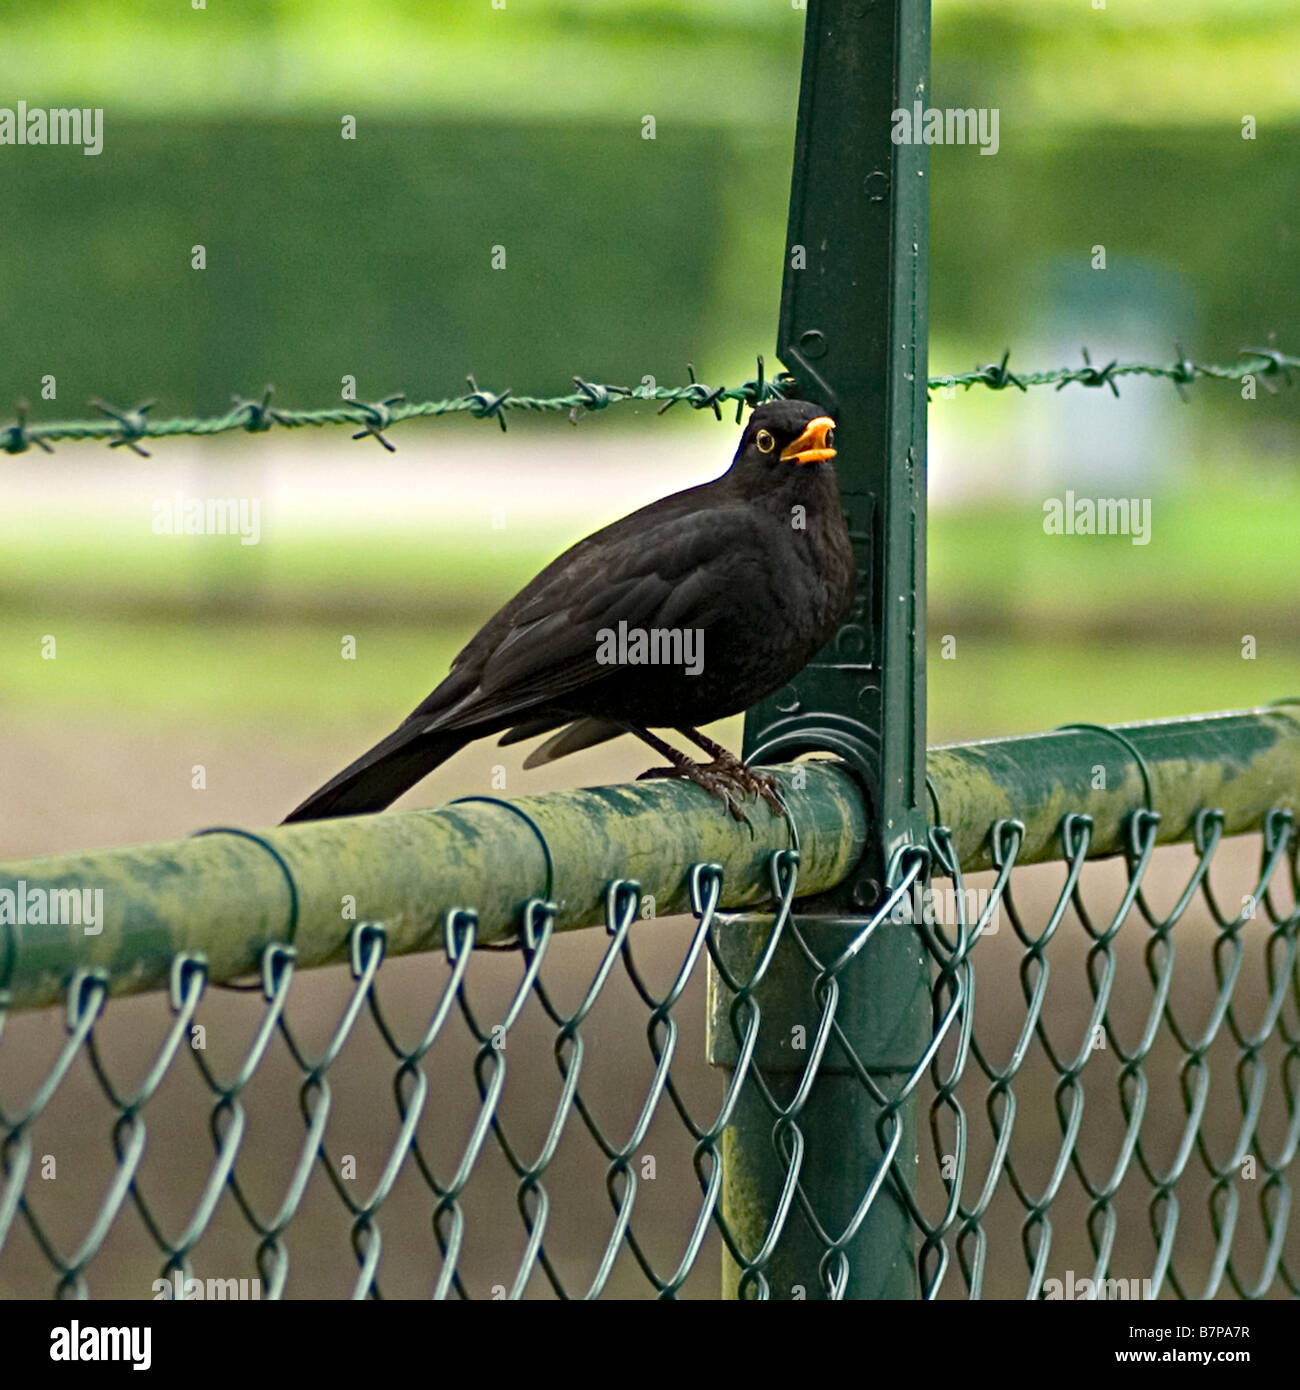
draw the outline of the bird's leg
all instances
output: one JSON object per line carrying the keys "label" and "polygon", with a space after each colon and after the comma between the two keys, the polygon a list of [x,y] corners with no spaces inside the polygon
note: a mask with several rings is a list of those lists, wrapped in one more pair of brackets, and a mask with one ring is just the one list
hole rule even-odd
{"label": "bird's leg", "polygon": [[785,815],[785,808],[779,799],[777,782],[771,774],[753,769],[741,759],[722,746],[695,729],[681,728],[676,731],[698,746],[713,759],[713,765],[726,772],[750,794],[765,800],[774,815]]}
{"label": "bird's leg", "polygon": [[656,737],[647,730],[636,726],[630,726],[630,731],[670,761],[671,767],[649,769],[640,775],[637,780],[660,778],[681,778],[691,781],[722,801],[726,809],[735,820],[745,820],[740,798],[745,789],[731,771],[723,764],[700,765],[679,750]]}

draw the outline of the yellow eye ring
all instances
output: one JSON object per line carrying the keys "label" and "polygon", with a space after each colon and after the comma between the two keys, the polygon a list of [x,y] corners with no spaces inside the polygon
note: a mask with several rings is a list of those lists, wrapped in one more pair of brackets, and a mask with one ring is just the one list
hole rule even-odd
{"label": "yellow eye ring", "polygon": [[764,429],[757,433],[755,441],[758,448],[762,453],[769,453],[773,451],[776,442],[774,436],[768,431]]}

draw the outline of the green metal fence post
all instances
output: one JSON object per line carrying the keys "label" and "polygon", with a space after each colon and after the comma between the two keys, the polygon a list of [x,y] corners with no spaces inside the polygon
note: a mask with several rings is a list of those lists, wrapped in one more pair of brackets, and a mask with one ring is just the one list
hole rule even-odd
{"label": "green metal fence post", "polygon": [[[778,353],[803,394],[836,414],[842,496],[859,561],[857,604],[835,640],[798,679],[748,712],[745,753],[766,762],[814,748],[839,752],[866,783],[873,819],[867,852],[857,873],[798,920],[804,938],[825,963],[858,934],[887,893],[896,850],[925,843],[925,461],[928,159],[923,143],[894,143],[894,111],[912,112],[928,95],[929,0],[808,0]],[[883,923],[855,963],[840,977],[836,1020],[867,1072],[889,1095],[922,1055],[931,1025],[927,970],[915,928],[905,920]],[[805,1148],[800,1187],[827,1234],[837,1239],[853,1215],[878,1155],[876,1122],[881,1112],[841,1051],[832,1046],[797,1120]],[[773,1115],[757,1086],[745,1086],[724,1142],[723,1213],[751,1258],[769,1227],[787,1169]],[[887,1182],[855,1235],[844,1244],[846,1297],[911,1297],[917,1292],[909,1216],[899,1193]],[[804,1064],[781,1030],[812,1038],[822,1013],[801,954],[784,946],[755,996],[764,1021],[756,1063],[775,1083]],[[774,1297],[819,1297],[833,1284],[821,1259],[827,1248],[795,1202],[765,1272]],[[709,1055],[717,1065],[735,1065],[735,1045],[714,972]],[[724,957],[753,958],[756,922],[740,919],[719,936]],[[914,1113],[904,1105],[897,1170],[910,1174],[914,1165]],[[728,1258],[723,1283],[737,1292],[737,1268]]]}

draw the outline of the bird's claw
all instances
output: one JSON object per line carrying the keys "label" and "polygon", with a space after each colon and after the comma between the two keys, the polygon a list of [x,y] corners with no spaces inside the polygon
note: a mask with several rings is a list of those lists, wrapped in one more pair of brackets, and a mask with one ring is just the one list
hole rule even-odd
{"label": "bird's claw", "polygon": [[743,799],[747,796],[757,797],[765,801],[774,815],[784,815],[785,809],[778,798],[776,780],[769,774],[755,771],[735,758],[703,764],[686,761],[680,766],[652,768],[641,774],[637,779],[675,778],[691,781],[724,803],[725,810],[737,821],[745,821]]}
{"label": "bird's claw", "polygon": [[767,804],[773,815],[782,816],[786,815],[786,809],[780,797],[778,783],[772,774],[757,771],[742,762],[743,773],[737,774],[737,778],[749,793],[758,797]]}
{"label": "bird's claw", "polygon": [[772,774],[755,769],[720,746],[713,746],[710,751],[716,747],[714,765],[725,771],[748,795],[760,798],[767,804],[773,815],[784,816],[787,811],[780,798],[778,783]]}

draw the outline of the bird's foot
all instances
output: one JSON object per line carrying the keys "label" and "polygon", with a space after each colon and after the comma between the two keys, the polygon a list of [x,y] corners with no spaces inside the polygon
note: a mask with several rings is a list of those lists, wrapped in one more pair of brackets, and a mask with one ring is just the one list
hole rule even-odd
{"label": "bird's foot", "polygon": [[778,784],[771,774],[754,769],[724,747],[696,730],[684,730],[686,735],[712,757],[714,766],[724,770],[747,794],[761,798],[774,815],[784,815],[786,809],[780,800]]}
{"label": "bird's foot", "polygon": [[[743,802],[746,795],[762,796],[771,807],[775,798],[775,782],[766,774],[755,774],[737,759],[717,760],[707,764],[699,764],[683,757],[681,763],[670,767],[652,768],[641,774],[637,780],[675,778],[692,781],[723,803],[727,812],[737,821],[745,821]],[[777,814],[784,814],[778,800],[774,809]]]}

